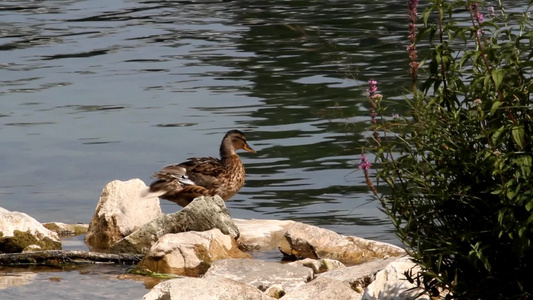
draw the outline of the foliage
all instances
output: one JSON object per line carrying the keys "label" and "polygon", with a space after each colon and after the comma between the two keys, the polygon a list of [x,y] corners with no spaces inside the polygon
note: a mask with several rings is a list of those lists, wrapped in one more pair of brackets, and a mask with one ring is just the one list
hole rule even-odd
{"label": "foliage", "polygon": [[[381,95],[374,95],[376,88],[369,88],[373,117],[373,151],[380,168],[376,176],[378,185],[385,182],[391,191],[379,196],[383,209],[391,219],[397,234],[416,263],[421,266],[422,273],[409,275],[410,280],[420,283],[431,295],[451,299],[528,299],[533,293],[533,280],[529,273],[533,268],[533,106],[531,91],[533,84],[533,33],[529,12],[532,0],[523,13],[507,13],[501,4],[495,9],[481,1],[458,1],[432,0],[420,16],[416,12],[418,1],[409,2],[410,30],[409,63],[412,82],[412,93],[408,100],[411,108],[409,116],[391,119],[385,116],[390,114],[382,104]],[[418,62],[418,50],[429,58]],[[367,177],[367,182],[375,193],[375,188]],[[366,176],[369,169],[363,167]]]}

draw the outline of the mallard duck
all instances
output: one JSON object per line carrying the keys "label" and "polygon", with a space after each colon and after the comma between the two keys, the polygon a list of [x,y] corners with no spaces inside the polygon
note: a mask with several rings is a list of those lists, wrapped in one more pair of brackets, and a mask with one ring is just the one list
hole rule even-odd
{"label": "mallard duck", "polygon": [[225,134],[220,146],[220,159],[212,157],[189,158],[182,163],[165,166],[162,170],[153,174],[153,177],[157,179],[150,186],[146,194],[159,197],[176,203],[184,207],[197,197],[202,196],[211,196],[218,195],[226,201],[238,192],[244,184],[245,180],[245,170],[242,162],[236,152],[240,148],[252,153],[257,152],[249,146],[243,133],[238,130],[230,130]]}

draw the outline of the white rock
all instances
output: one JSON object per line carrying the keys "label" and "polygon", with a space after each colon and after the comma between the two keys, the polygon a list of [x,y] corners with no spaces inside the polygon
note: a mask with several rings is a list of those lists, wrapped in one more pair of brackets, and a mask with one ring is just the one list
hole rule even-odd
{"label": "white rock", "polygon": [[191,277],[174,279],[163,282],[157,285],[141,299],[146,300],[221,300],[272,300],[275,299],[265,295],[256,288],[246,284],[225,278],[192,278]]}
{"label": "white rock", "polygon": [[271,286],[277,284],[281,285],[285,291],[289,291],[299,286],[304,284],[313,278],[313,272],[310,268],[299,266],[294,266],[286,264],[282,264],[275,262],[268,262],[260,260],[238,259],[228,259],[224,260],[219,260],[214,262],[211,267],[204,276],[203,278],[224,277],[251,285],[256,287],[265,292]]}
{"label": "white rock", "polygon": [[300,259],[305,258],[311,258],[315,259],[322,258],[328,258],[338,260],[344,263],[354,264],[358,264],[378,258],[384,258],[403,255],[406,253],[401,248],[390,244],[369,240],[357,237],[340,235],[332,231],[314,226],[301,223],[295,223],[289,227],[280,244],[280,250],[284,255]]}
{"label": "white rock", "polygon": [[415,286],[417,285],[408,282],[405,277],[404,272],[412,270],[415,274],[419,269],[407,256],[391,263],[384,269],[377,273],[374,281],[367,287],[363,296],[363,300],[402,300],[407,299],[430,300],[429,296],[425,295],[417,297],[423,291]]}
{"label": "white rock", "polygon": [[203,274],[210,267],[212,262],[220,259],[237,258],[251,258],[251,256],[239,250],[237,244],[231,236],[225,235],[218,229],[212,229],[212,230],[201,232],[192,231],[173,234],[167,234],[160,238],[157,243],[152,246],[138,266],[151,271],[162,273],[170,273],[189,276],[197,276]]}
{"label": "white rock", "polygon": [[279,246],[279,244],[288,228],[296,222],[292,221],[272,220],[253,219],[249,220],[239,219],[234,219],[235,223],[239,229],[240,233],[239,239],[237,241],[242,249],[246,251],[251,251],[262,250],[260,251],[275,249]]}
{"label": "white rock", "polygon": [[350,286],[355,291],[362,295],[366,287],[374,280],[377,273],[387,267],[391,263],[400,259],[401,258],[395,257],[384,259],[376,259],[362,264],[341,268],[334,269],[318,275],[318,277],[327,277],[344,282]]}
{"label": "white rock", "polygon": [[[36,244],[44,250],[54,250],[61,249],[61,242],[57,234],[47,229],[39,222],[25,213],[17,212],[12,212],[0,207],[0,239],[3,240],[4,246],[9,247],[9,249],[0,250],[4,252],[21,252],[23,249],[32,244]],[[22,242],[9,242],[9,246],[7,246],[7,240],[16,235],[14,231],[20,231],[20,234],[30,234],[32,241],[26,239]]]}
{"label": "white rock", "polygon": [[147,187],[143,181],[139,179],[132,179],[126,182],[117,180],[111,182],[106,185],[103,190],[94,215],[88,229],[85,240],[90,249],[94,251],[100,251],[108,249],[113,244],[131,233],[146,223],[162,215],[159,199],[156,197],[146,198],[141,196],[142,192],[146,190]]}
{"label": "white rock", "polygon": [[334,299],[351,300],[361,300],[361,295],[353,291],[348,284],[341,281],[325,277],[320,277],[289,292],[280,299],[285,300],[330,300]]}
{"label": "white rock", "polygon": [[223,233],[237,238],[239,235],[239,231],[228,211],[222,198],[219,195],[211,197],[204,196],[196,198],[184,208],[174,213],[163,215],[147,223],[126,237],[115,243],[109,250],[111,253],[146,253],[157,241],[161,237],[170,233],[176,233],[190,231],[206,231],[217,228]]}

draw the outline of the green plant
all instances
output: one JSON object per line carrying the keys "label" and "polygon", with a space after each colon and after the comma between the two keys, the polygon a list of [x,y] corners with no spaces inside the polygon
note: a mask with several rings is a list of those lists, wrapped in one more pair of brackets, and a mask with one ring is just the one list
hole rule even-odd
{"label": "green plant", "polygon": [[[382,105],[381,95],[376,96],[375,82],[368,82],[373,116],[371,142],[379,170],[376,176],[377,185],[388,184],[387,193],[379,195],[383,209],[394,225],[398,236],[415,262],[421,266],[421,273],[408,275],[409,279],[424,287],[430,295],[451,299],[528,299],[533,293],[533,280],[529,273],[533,268],[533,105],[531,94],[533,83],[533,31],[529,17],[530,1],[524,13],[506,13],[500,0],[497,14],[483,1],[456,1],[432,0],[419,18],[416,12],[418,1],[410,0],[409,5],[409,62],[412,81],[412,93],[408,100],[411,114],[400,119],[386,118],[387,108]],[[372,191],[377,192],[369,177],[368,164],[362,166]],[[427,54],[428,58],[418,62],[418,51]],[[489,17],[484,17],[482,10],[487,10]]]}

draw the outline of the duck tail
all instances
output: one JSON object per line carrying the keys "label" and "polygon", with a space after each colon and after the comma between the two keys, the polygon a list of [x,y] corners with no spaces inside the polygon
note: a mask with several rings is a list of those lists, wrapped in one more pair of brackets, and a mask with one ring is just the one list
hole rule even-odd
{"label": "duck tail", "polygon": [[167,192],[166,191],[158,181],[155,182],[150,185],[151,186],[146,188],[141,191],[141,198],[148,198],[159,197],[165,194]]}

